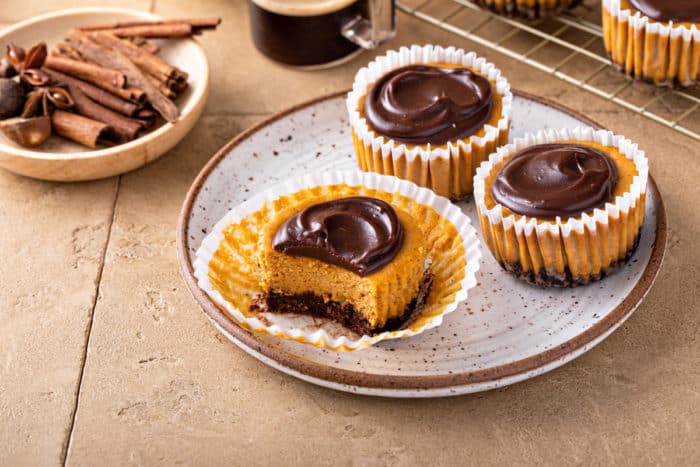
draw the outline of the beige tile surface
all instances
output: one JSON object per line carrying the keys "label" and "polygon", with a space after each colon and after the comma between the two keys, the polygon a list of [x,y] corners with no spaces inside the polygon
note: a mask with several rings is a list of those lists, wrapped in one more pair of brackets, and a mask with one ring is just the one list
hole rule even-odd
{"label": "beige tile surface", "polygon": [[9,23],[29,18],[33,16],[53,11],[58,9],[101,6],[111,6],[136,9],[140,10],[149,11],[152,7],[154,0],[106,0],[102,1],[92,0],[60,0],[40,1],[34,0],[30,1],[22,0],[2,0],[0,7],[0,23]]}
{"label": "beige tile surface", "polygon": [[[550,464],[689,465],[700,463],[700,342],[697,337],[700,326],[700,253],[696,247],[700,228],[698,143],[515,62],[401,15],[396,45],[422,41],[459,45],[485,54],[501,68],[516,88],[548,97],[583,112],[604,125],[639,142],[647,151],[666,205],[670,228],[667,258],[656,284],[632,318],[602,344],[572,363],[539,378],[489,393],[439,400],[396,401],[352,396],[312,386],[281,374],[252,359],[218,335],[198,309],[179,276],[174,244],[177,215],[186,191],[195,174],[220,145],[263,115],[323,93],[349,87],[354,70],[372,57],[368,53],[339,68],[321,72],[302,72],[278,66],[259,56],[250,43],[245,4],[242,0],[156,1],[155,11],[166,16],[222,15],[222,29],[202,38],[212,66],[212,90],[204,118],[171,154],[142,170],[122,176],[92,326],[67,465],[303,465],[313,458],[318,465]],[[70,425],[70,416],[85,340],[86,313],[70,311],[72,294],[55,295],[54,288],[72,291],[89,304],[94,290],[71,278],[70,220],[96,218],[83,224],[93,226],[110,217],[115,180],[88,185],[57,185],[59,193],[44,194],[47,185],[0,173],[0,214],[13,231],[0,237],[1,252],[30,251],[29,236],[42,235],[51,240],[51,248],[18,256],[2,266],[5,277],[22,267],[27,255],[35,265],[22,282],[4,281],[0,342],[23,347],[10,355],[28,355],[40,348],[42,357],[10,362],[12,371],[0,374],[0,415],[11,414],[10,422],[0,422],[0,464],[9,459],[41,464],[60,463],[61,443]],[[51,327],[37,328],[14,301],[38,279],[43,278],[52,303],[63,313]],[[45,402],[41,394],[63,382],[68,391],[61,403]],[[93,243],[89,257],[100,256],[107,232],[98,229],[86,238]],[[44,349],[28,343],[45,339],[49,329],[55,346]],[[99,268],[87,260],[77,268],[88,276]],[[55,316],[39,303],[42,320]],[[10,219],[29,216],[16,230]],[[8,359],[0,352],[0,372]],[[5,315],[21,324],[8,325]],[[55,375],[57,367],[71,370]]]}
{"label": "beige tile surface", "polygon": [[[86,465],[99,456],[114,465],[130,462],[152,464],[180,437],[199,437],[207,435],[193,424],[195,418],[224,420],[233,413],[225,398],[213,404],[204,400],[211,388],[220,386],[215,380],[206,381],[211,363],[217,367],[216,374],[233,376],[244,368],[230,368],[231,349],[216,333],[195,306],[180,277],[175,250],[175,228],[180,207],[187,187],[200,168],[217,148],[254,121],[256,117],[203,117],[192,132],[166,157],[142,170],[122,176],[111,239],[106,255],[101,294],[96,307],[83,385],[78,407],[82,419],[76,426],[68,460],[71,465]],[[178,457],[163,458],[163,464],[172,464]],[[254,373],[258,365],[248,360],[247,365]],[[224,389],[235,393],[236,386]],[[153,441],[161,447],[153,450]],[[146,444],[137,441],[151,438]]]}
{"label": "beige tile surface", "polygon": [[88,333],[107,236],[110,227],[115,189],[115,180],[69,185],[34,181],[0,170],[0,249],[3,259],[0,263],[0,386],[0,465],[56,465],[61,462],[73,416],[76,393],[83,363],[85,338]]}
{"label": "beige tile surface", "polygon": [[[0,465],[59,465],[64,458],[75,408],[75,401],[84,360],[85,347],[97,291],[116,193],[116,179],[70,185],[35,181],[0,170],[0,248],[4,258],[0,265],[0,277],[4,277],[0,293]],[[4,0],[0,6],[0,30],[17,20],[61,7],[116,4],[144,9],[150,8],[150,2],[64,2],[24,2]],[[0,44],[3,54],[5,44]]]}

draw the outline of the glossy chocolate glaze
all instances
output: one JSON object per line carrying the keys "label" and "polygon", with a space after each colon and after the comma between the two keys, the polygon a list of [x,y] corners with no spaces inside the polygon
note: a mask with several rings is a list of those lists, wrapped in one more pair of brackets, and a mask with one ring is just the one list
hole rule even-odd
{"label": "glossy chocolate glaze", "polygon": [[431,144],[440,145],[448,142],[468,137],[477,132],[489,120],[493,107],[493,92],[491,84],[488,79],[465,68],[445,68],[423,65],[410,65],[389,72],[377,81],[365,97],[365,113],[368,120],[378,132],[399,142],[413,144]]}
{"label": "glossy chocolate glaze", "polygon": [[494,200],[517,214],[541,218],[570,218],[603,206],[612,199],[612,194],[618,179],[618,174],[614,162],[602,151],[586,145],[564,143],[562,144],[546,144],[531,146],[517,153],[503,166],[494,179],[491,190]]}
{"label": "glossy chocolate glaze", "polygon": [[657,21],[664,22],[685,22],[696,23],[700,22],[700,0],[630,0],[630,4],[637,10],[646,16]]}
{"label": "glossy chocolate glaze", "polygon": [[278,229],[273,240],[273,248],[277,251],[294,256],[311,257],[347,269],[361,276],[366,276],[388,264],[396,255],[400,249],[403,241],[403,228],[393,208],[387,203],[378,199],[367,197],[349,197],[312,205],[285,221]]}

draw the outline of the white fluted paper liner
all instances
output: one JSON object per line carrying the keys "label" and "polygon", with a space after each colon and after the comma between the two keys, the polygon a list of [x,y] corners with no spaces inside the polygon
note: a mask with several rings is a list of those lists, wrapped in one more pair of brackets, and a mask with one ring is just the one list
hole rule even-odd
{"label": "white fluted paper liner", "polygon": [[[643,151],[634,143],[624,137],[605,130],[596,130],[587,126],[571,129],[554,129],[544,130],[518,138],[513,143],[502,147],[478,168],[474,181],[474,195],[485,241],[499,262],[523,262],[527,265],[548,268],[556,266],[561,270],[547,271],[549,275],[561,274],[564,267],[583,269],[591,276],[579,278],[586,282],[622,258],[632,248],[640,227],[643,221],[645,196],[648,178],[648,161]],[[632,180],[630,188],[600,209],[596,209],[577,218],[562,219],[558,216],[554,221],[538,222],[536,218],[509,213],[499,202],[489,209],[485,201],[486,181],[493,169],[504,159],[525,148],[538,144],[554,143],[563,141],[590,142],[616,148],[628,159],[633,161],[638,173]],[[585,242],[595,243],[593,251],[578,250],[571,239],[577,236]],[[601,253],[600,258],[595,253]]]}
{"label": "white fluted paper liner", "polygon": [[[476,285],[476,273],[481,255],[475,230],[470,221],[458,207],[429,190],[395,177],[354,171],[309,174],[268,189],[229,211],[205,238],[196,255],[194,273],[199,285],[217,305],[239,324],[248,329],[333,350],[350,351],[362,349],[384,340],[410,337],[441,324],[445,315],[455,310],[459,302],[465,300],[469,289]],[[431,317],[416,330],[408,326],[399,330],[361,337],[337,324],[308,316],[268,313],[240,309],[233,305],[230,297],[225,297],[212,282],[212,275],[217,273],[210,267],[216,251],[223,248],[232,262],[225,267],[234,269],[224,280],[235,282],[233,290],[250,298],[264,291],[256,279],[256,265],[248,261],[241,261],[242,257],[251,255],[251,248],[257,248],[256,240],[264,227],[263,219],[270,220],[274,215],[274,201],[312,188],[333,189],[338,186],[342,196],[382,194],[397,200],[408,200],[417,207],[415,212],[425,212],[426,206],[453,226],[461,242],[452,237],[449,253],[432,257],[430,269],[435,278],[425,308],[417,315]],[[225,242],[224,230],[233,225],[245,225],[245,235],[238,235],[235,244]],[[434,297],[437,281],[443,281],[445,297]],[[458,253],[457,259],[466,261],[465,268],[454,270]]]}
{"label": "white fluted paper liner", "polygon": [[625,72],[639,78],[653,81],[660,85],[671,85],[676,81],[682,86],[690,86],[698,82],[700,70],[700,31],[697,24],[688,24],[670,22],[666,23],[653,20],[640,12],[629,8],[623,8],[620,0],[603,0],[603,32],[606,49],[614,62],[623,67]]}
{"label": "white fluted paper liner", "polygon": [[[455,48],[430,45],[420,46],[414,45],[409,48],[403,46],[397,51],[388,51],[386,55],[378,57],[357,72],[352,89],[349,93],[346,101],[355,144],[356,155],[361,169],[399,177],[432,189],[441,195],[455,198],[471,193],[471,182],[476,168],[499,143],[507,141],[513,97],[508,82],[494,65],[474,53]],[[484,136],[474,136],[438,146],[430,145],[405,145],[375,132],[360,112],[359,103],[374,82],[391,70],[413,64],[444,63],[464,66],[496,83],[494,93],[501,96],[501,114],[495,126],[486,124]]]}

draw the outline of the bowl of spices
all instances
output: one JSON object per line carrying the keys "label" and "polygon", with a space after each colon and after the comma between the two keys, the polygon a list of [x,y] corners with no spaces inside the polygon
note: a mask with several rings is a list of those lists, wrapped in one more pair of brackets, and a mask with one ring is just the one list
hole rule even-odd
{"label": "bowl of spices", "polygon": [[77,181],[104,178],[139,168],[165,154],[189,132],[203,111],[209,88],[209,68],[206,55],[193,36],[217,28],[220,18],[163,19],[155,15],[131,9],[97,7],[63,10],[27,19],[0,31],[0,167],[25,176],[52,181]]}

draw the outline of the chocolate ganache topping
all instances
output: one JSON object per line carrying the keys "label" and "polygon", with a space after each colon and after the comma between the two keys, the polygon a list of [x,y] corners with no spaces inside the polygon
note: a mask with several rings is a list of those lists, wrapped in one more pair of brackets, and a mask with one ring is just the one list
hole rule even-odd
{"label": "chocolate ganache topping", "polygon": [[631,5],[637,10],[652,19],[662,22],[685,22],[696,23],[700,22],[700,0],[630,0]]}
{"label": "chocolate ganache topping", "polygon": [[277,231],[273,240],[273,248],[277,251],[294,256],[310,257],[347,269],[363,277],[381,268],[393,259],[401,248],[403,237],[403,228],[393,208],[387,203],[378,199],[367,197],[349,197],[316,204],[306,208],[283,223]]}
{"label": "chocolate ganache topping", "polygon": [[542,218],[570,218],[600,207],[612,199],[612,194],[617,182],[618,174],[614,163],[603,151],[584,145],[563,143],[565,144],[545,144],[529,147],[515,154],[501,169],[496,176],[491,188],[492,196],[496,201],[517,214]]}
{"label": "chocolate ganache topping", "polygon": [[493,108],[492,87],[488,79],[465,68],[446,68],[422,65],[410,65],[390,71],[375,83],[365,98],[365,114],[372,126],[380,133],[402,143],[440,145],[455,140],[465,138],[475,133],[488,121]]}

